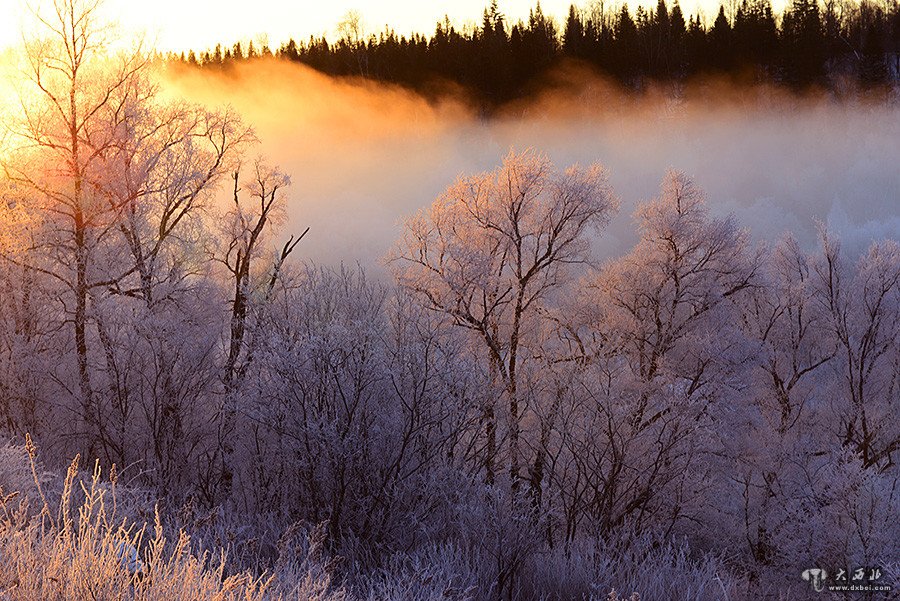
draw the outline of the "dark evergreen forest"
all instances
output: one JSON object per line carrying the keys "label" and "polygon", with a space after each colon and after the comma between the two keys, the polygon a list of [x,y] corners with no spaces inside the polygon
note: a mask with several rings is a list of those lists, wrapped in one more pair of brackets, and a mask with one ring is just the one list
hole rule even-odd
{"label": "dark evergreen forest", "polygon": [[774,13],[769,0],[744,0],[731,11],[722,4],[714,20],[684,14],[677,0],[670,5],[660,0],[655,10],[631,9],[625,4],[615,12],[600,2],[585,10],[572,5],[562,26],[544,13],[538,2],[526,22],[510,23],[495,0],[484,12],[481,25],[459,30],[446,17],[430,36],[417,33],[409,37],[388,30],[366,37],[359,34],[358,23],[342,29],[341,38],[333,43],[319,36],[300,43],[292,39],[275,50],[258,43],[223,45],[201,52],[192,51],[173,58],[205,67],[221,68],[234,62],[268,56],[302,63],[329,75],[357,76],[395,83],[427,92],[449,81],[473,90],[485,106],[498,105],[527,93],[534,81],[567,59],[589,64],[627,87],[638,91],[651,82],[676,82],[700,75],[724,76],[740,83],[773,83],[797,89],[815,86],[838,92],[850,88],[884,86],[900,78],[900,2],[843,3],[838,0],[794,0],[781,15]]}

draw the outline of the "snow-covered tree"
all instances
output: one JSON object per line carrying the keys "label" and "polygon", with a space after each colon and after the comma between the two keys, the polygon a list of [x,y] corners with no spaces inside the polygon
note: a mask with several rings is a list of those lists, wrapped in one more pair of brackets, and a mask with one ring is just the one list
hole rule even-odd
{"label": "snow-covered tree", "polygon": [[[520,154],[510,153],[497,170],[459,179],[428,208],[406,222],[403,236],[391,256],[401,285],[415,294],[427,308],[445,314],[455,325],[471,330],[473,343],[479,347],[506,402],[507,445],[504,455],[512,488],[518,487],[522,457],[520,434],[523,418],[521,381],[529,353],[533,353],[543,305],[573,276],[573,267],[586,262],[590,232],[605,224],[617,205],[603,169],[598,165],[557,171],[545,156],[529,151]],[[496,407],[490,401],[484,408],[485,435],[484,468],[488,482],[494,481],[498,452]]]}
{"label": "snow-covered tree", "polygon": [[641,240],[628,255],[609,262],[587,281],[579,310],[571,311],[566,333],[573,338],[587,365],[567,392],[567,415],[556,436],[562,466],[556,485],[566,519],[565,532],[570,541],[580,523],[602,533],[628,524],[642,528],[650,524],[670,530],[693,511],[695,491],[689,477],[702,477],[707,469],[703,453],[712,441],[716,415],[735,401],[746,353],[735,327],[734,299],[751,289],[760,266],[746,234],[730,219],[711,218],[701,191],[683,173],[669,172],[664,179],[659,197],[637,209]]}

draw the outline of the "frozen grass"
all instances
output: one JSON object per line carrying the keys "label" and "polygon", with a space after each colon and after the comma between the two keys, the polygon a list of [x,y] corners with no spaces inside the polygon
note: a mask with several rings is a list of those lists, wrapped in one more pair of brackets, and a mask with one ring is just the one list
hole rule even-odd
{"label": "frozen grass", "polygon": [[[79,458],[73,461],[67,472],[58,501],[53,508],[43,488],[33,446],[29,444],[26,451],[8,446],[2,450],[0,474],[6,487],[25,484],[24,490],[8,492],[3,489],[0,504],[0,598],[6,601],[83,601],[87,600],[194,601],[201,599],[242,601],[292,599],[316,601],[338,601],[344,595],[331,591],[329,574],[316,563],[314,554],[309,552],[301,559],[291,558],[279,563],[279,574],[256,576],[246,572],[227,574],[224,552],[194,554],[188,536],[182,532],[173,540],[167,540],[159,513],[152,523],[138,523],[118,514],[115,476],[103,481],[98,467],[84,480],[79,473]],[[21,459],[30,460],[32,479],[30,487],[22,477]]]}
{"label": "frozen grass", "polygon": [[[550,601],[706,601],[758,598],[758,591],[714,555],[692,555],[687,545],[647,535],[624,536],[607,542],[586,541],[526,555],[512,585],[497,593],[496,560],[484,546],[446,542],[394,555],[376,569],[355,574],[346,586],[332,581],[340,562],[327,553],[326,528],[295,525],[282,533],[274,551],[275,558],[264,570],[237,570],[221,548],[200,553],[184,531],[168,536],[158,510],[150,521],[142,521],[126,498],[133,493],[118,488],[114,471],[104,478],[96,466],[88,475],[79,471],[79,458],[75,459],[52,493],[53,481],[35,459],[36,451],[29,438],[25,448],[8,444],[0,449],[0,601],[131,601],[194,601],[204,599],[220,601],[490,601],[512,599]],[[790,598],[772,591],[763,597],[780,600]],[[359,567],[345,566],[345,575]]]}

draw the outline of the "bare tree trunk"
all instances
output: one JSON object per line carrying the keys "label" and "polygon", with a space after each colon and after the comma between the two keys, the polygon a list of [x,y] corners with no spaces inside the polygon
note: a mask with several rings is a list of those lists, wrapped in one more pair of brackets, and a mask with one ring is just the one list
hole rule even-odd
{"label": "bare tree trunk", "polygon": [[520,423],[517,374],[518,362],[518,351],[524,300],[524,286],[519,290],[515,309],[512,330],[510,340],[510,348],[507,391],[508,395],[510,427],[510,469],[511,489],[514,494],[519,491],[520,451],[519,443],[520,431]]}
{"label": "bare tree trunk", "polygon": [[487,439],[484,463],[486,483],[492,486],[495,482],[495,465],[497,449],[496,438],[496,419],[493,399],[491,399],[485,409],[485,414],[486,428],[485,430]]}
{"label": "bare tree trunk", "polygon": [[69,93],[69,128],[71,163],[74,177],[73,216],[76,275],[75,291],[76,300],[74,326],[81,408],[81,422],[78,434],[86,457],[90,457],[93,446],[91,423],[93,419],[93,395],[89,372],[87,338],[87,310],[88,296],[87,267],[87,227],[85,221],[83,201],[83,179],[81,171],[77,119],[78,113],[76,99],[77,90],[76,79],[78,69],[76,65],[72,73],[72,81]]}

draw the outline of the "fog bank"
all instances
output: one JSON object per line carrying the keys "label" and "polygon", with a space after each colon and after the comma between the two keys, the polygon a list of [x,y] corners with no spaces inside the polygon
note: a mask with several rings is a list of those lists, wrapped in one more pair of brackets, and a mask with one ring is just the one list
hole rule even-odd
{"label": "fog bank", "polygon": [[494,168],[511,148],[533,147],[547,153],[558,166],[599,161],[606,166],[623,207],[598,244],[599,254],[609,256],[625,252],[637,238],[631,214],[638,203],[655,195],[665,170],[670,167],[689,173],[706,192],[714,213],[731,213],[760,240],[774,240],[790,229],[805,247],[814,244],[818,219],[840,234],[849,250],[859,250],[872,240],[900,235],[900,107],[815,97],[800,98],[765,87],[737,90],[715,83],[696,84],[679,90],[660,90],[634,99],[585,69],[573,68],[558,72],[541,92],[488,118],[479,115],[461,92],[434,103],[401,88],[356,80],[335,80],[303,66],[275,61],[238,64],[226,72],[176,69],[166,73],[164,86],[173,94],[210,105],[232,104],[254,126],[265,155],[293,177],[286,234],[312,228],[302,244],[302,257],[321,263],[358,262],[369,268],[377,265],[398,235],[402,218],[431,203],[457,176]]}

